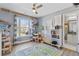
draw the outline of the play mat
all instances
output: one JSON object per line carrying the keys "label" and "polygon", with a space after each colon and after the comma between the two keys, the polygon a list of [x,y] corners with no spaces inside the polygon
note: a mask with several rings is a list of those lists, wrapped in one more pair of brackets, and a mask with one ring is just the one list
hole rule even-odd
{"label": "play mat", "polygon": [[13,56],[60,56],[62,54],[61,50],[56,48],[42,43],[43,44],[38,44],[28,48],[23,49],[14,53]]}

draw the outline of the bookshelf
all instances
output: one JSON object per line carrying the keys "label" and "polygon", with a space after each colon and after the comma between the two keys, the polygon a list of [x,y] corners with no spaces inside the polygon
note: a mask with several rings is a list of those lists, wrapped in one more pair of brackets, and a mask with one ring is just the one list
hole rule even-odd
{"label": "bookshelf", "polygon": [[10,53],[12,49],[12,45],[10,33],[10,27],[12,26],[4,22],[0,22],[0,43],[1,47],[0,45],[1,51],[1,55],[4,55]]}
{"label": "bookshelf", "polygon": [[60,25],[56,25],[54,30],[51,31],[52,39],[52,43],[50,44],[58,47],[61,47],[61,38],[62,40],[61,35],[62,33],[61,32],[62,30]]}

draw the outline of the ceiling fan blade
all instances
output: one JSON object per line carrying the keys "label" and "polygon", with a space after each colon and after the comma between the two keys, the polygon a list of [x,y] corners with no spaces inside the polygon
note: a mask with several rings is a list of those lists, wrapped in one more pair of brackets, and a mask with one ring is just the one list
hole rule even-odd
{"label": "ceiling fan blade", "polygon": [[38,14],[37,10],[35,13],[36,14]]}
{"label": "ceiling fan blade", "polygon": [[38,5],[36,8],[38,9],[39,8],[43,7],[43,5]]}
{"label": "ceiling fan blade", "polygon": [[36,3],[34,3],[33,6],[34,8],[36,5]]}

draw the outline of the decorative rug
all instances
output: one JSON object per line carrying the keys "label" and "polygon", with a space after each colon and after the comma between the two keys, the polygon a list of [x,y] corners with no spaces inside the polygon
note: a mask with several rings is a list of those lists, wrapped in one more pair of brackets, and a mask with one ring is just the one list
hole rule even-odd
{"label": "decorative rug", "polygon": [[60,56],[62,54],[61,50],[58,49],[54,47],[48,46],[50,45],[42,44],[39,44],[35,45],[31,47],[23,49],[14,53],[12,56]]}

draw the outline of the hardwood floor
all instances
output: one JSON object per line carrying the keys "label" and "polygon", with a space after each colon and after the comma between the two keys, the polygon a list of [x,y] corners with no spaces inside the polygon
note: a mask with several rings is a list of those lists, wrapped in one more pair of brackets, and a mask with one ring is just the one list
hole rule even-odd
{"label": "hardwood floor", "polygon": [[62,56],[79,56],[79,53],[78,52],[66,49],[63,49],[63,53]]}
{"label": "hardwood floor", "polygon": [[[25,43],[15,46],[14,45],[13,51],[9,54],[5,55],[8,56],[10,56],[15,52],[18,50],[19,50],[30,47],[31,46],[36,45],[38,43],[30,42],[29,43]],[[63,56],[79,56],[79,54],[76,52],[71,50],[65,49],[64,48],[60,50],[62,51],[60,52],[64,52],[60,55]],[[53,47],[53,46],[52,45],[52,47]]]}

